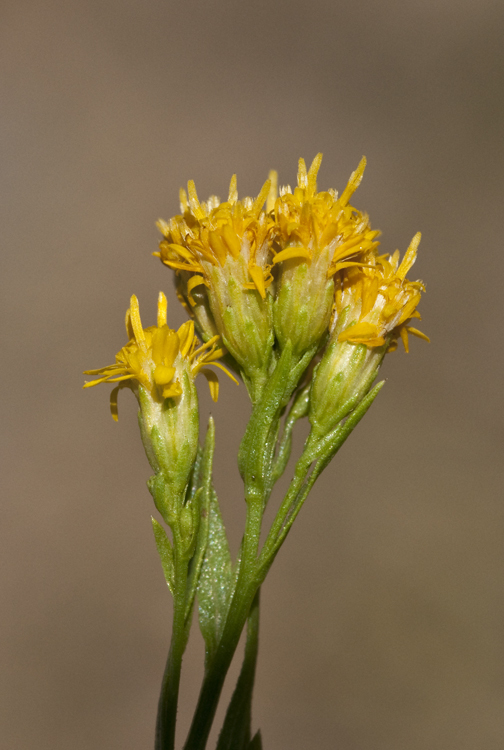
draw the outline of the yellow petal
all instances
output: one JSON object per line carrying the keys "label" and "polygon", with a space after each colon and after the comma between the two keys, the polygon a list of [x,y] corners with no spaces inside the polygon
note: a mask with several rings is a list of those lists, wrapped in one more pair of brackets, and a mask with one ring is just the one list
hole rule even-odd
{"label": "yellow petal", "polygon": [[191,293],[194,288],[200,285],[205,284],[205,279],[200,275],[193,275],[189,280],[187,284],[187,294],[190,304],[194,307],[196,304],[194,299]]}
{"label": "yellow petal", "polygon": [[167,324],[167,299],[164,293],[160,291],[158,298],[158,305],[157,324],[159,328]]}
{"label": "yellow petal", "polygon": [[174,367],[167,366],[162,364],[158,364],[155,369],[153,377],[156,384],[159,385],[166,385],[172,381],[176,371]]}
{"label": "yellow petal", "polygon": [[408,332],[430,343],[430,338],[425,334],[417,329],[413,327],[408,326],[406,329]]}
{"label": "yellow petal", "polygon": [[239,257],[241,252],[241,243],[238,237],[232,228],[229,224],[225,224],[222,229],[222,236],[223,240],[229,251],[235,259]]}
{"label": "yellow petal", "polygon": [[[165,265],[173,269],[184,270],[197,273],[202,271],[202,267],[198,264],[199,265],[178,262],[163,258],[162,261]],[[211,262],[215,262],[213,258]]]}
{"label": "yellow petal", "polygon": [[117,423],[118,419],[118,393],[122,386],[120,385],[114,388],[111,392],[110,397],[110,409],[112,417]]}
{"label": "yellow petal", "polygon": [[177,333],[180,343],[180,354],[184,357],[186,357],[193,343],[194,337],[194,322],[191,320],[186,322],[178,329]]}
{"label": "yellow petal", "polygon": [[168,398],[180,396],[182,393],[182,389],[179,383],[175,382],[176,383],[171,383],[163,389],[163,398]]}
{"label": "yellow petal", "polygon": [[369,267],[368,264],[351,261],[344,261],[337,264],[331,268],[328,269],[327,275],[328,279],[340,270],[344,268],[355,267]]}
{"label": "yellow petal", "polygon": [[211,248],[215,256],[221,265],[224,266],[228,254],[228,250],[222,239],[216,231],[210,231],[208,235],[208,240]]}
{"label": "yellow petal", "polygon": [[396,273],[396,274],[400,279],[404,279],[415,261],[419,244],[421,239],[421,234],[419,231],[413,238]]}
{"label": "yellow petal", "polygon": [[189,210],[189,206],[188,201],[187,194],[184,188],[181,188],[179,192],[180,206],[181,213],[184,214]]}
{"label": "yellow petal", "polygon": [[230,379],[237,385],[239,385],[239,381],[236,378],[225,366],[220,363],[216,362],[212,362],[211,365],[217,367],[227,374]]}
{"label": "yellow petal", "polygon": [[275,170],[271,170],[268,177],[270,181],[270,187],[266,203],[266,212],[268,213],[274,210],[277,197],[278,197],[278,175]]}
{"label": "yellow petal", "polygon": [[179,351],[179,336],[166,325],[161,328],[155,330],[152,338],[151,347],[151,353],[152,359],[156,365],[162,364],[171,367]]}
{"label": "yellow petal", "polygon": [[258,196],[254,202],[251,210],[251,214],[257,219],[259,215],[269,193],[271,185],[271,181],[268,179],[264,184]]}
{"label": "yellow petal", "polygon": [[228,202],[232,204],[236,202],[238,198],[237,183],[237,177],[235,173],[231,178],[228,197]]}
{"label": "yellow petal", "polygon": [[[207,350],[211,348],[221,337],[217,334],[201,346],[196,349],[196,350],[192,352],[191,356],[191,360],[194,360],[198,355]],[[208,352],[207,356],[211,353]]]}
{"label": "yellow petal", "polygon": [[348,183],[339,201],[342,206],[346,206],[362,180],[363,175],[366,165],[366,158],[363,156],[356,170],[351,175]]}
{"label": "yellow petal", "polygon": [[125,321],[125,325],[128,338],[129,341],[133,339],[134,337],[134,332],[131,323],[131,317],[129,308],[126,312]]}
{"label": "yellow petal", "polygon": [[296,246],[294,247],[290,247],[283,250],[276,254],[273,260],[273,264],[275,264],[291,258],[303,258],[311,261],[311,256],[310,252],[306,247],[302,246]]}
{"label": "yellow petal", "polygon": [[212,399],[215,403],[218,399],[219,387],[219,382],[216,373],[208,369],[204,368],[200,371],[206,378],[208,382],[211,396]]}
{"label": "yellow petal", "polygon": [[359,338],[360,339],[374,338],[378,336],[378,331],[377,326],[366,322],[359,322],[343,331],[338,337],[338,341],[342,341]]}
{"label": "yellow petal", "polygon": [[257,265],[249,264],[249,272],[257,289],[261,296],[264,300],[266,295],[265,289],[263,272],[261,268]]}
{"label": "yellow petal", "polygon": [[195,217],[199,220],[203,219],[205,217],[205,213],[201,207],[197,194],[194,181],[191,179],[188,183],[188,203],[191,210]]}
{"label": "yellow petal", "polygon": [[145,336],[140,317],[138,300],[135,295],[132,295],[130,302],[130,319],[136,342],[143,351],[146,351]]}
{"label": "yellow petal", "polygon": [[404,347],[406,353],[409,353],[408,336],[407,328],[403,327],[400,330],[400,334]]}
{"label": "yellow petal", "polygon": [[308,184],[307,171],[305,162],[303,158],[299,158],[298,163],[297,183],[298,187],[303,189],[307,188]]}
{"label": "yellow petal", "polygon": [[320,168],[323,155],[319,152],[313,160],[307,175],[307,183],[308,191],[309,195],[315,195],[317,188],[317,178],[318,172]]}

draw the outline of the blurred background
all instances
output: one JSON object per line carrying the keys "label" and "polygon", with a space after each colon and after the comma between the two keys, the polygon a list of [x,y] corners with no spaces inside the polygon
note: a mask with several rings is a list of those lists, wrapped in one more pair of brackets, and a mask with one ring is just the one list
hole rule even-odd
{"label": "blurred background", "polygon": [[[383,232],[382,251],[404,250],[418,229],[424,234],[413,276],[427,282],[420,328],[432,338],[388,357],[381,371],[388,381],[373,407],[316,486],[264,586],[254,725],[262,728],[265,750],[503,750],[504,740],[502,367],[504,6],[499,0],[356,0],[352,3],[335,0],[206,0],[2,0],[0,11],[2,191],[3,498],[1,520],[1,745],[9,750],[133,750],[152,748],[157,697],[170,635],[171,605],[152,538],[150,516],[153,506],[145,484],[150,472],[137,433],[135,400],[123,391],[118,425],[109,418],[107,386],[82,392],[83,370],[108,364],[125,341],[123,317],[132,292],[138,295],[145,325],[154,323],[158,290],[170,295],[169,322],[178,327],[185,318],[174,294],[171,273],[150,254],[157,249],[156,219],[178,213],[178,188],[192,177],[202,199],[213,193],[225,198],[231,174],[237,172],[240,195],[256,195],[271,168],[279,170],[280,182],[294,184],[298,158],[324,153],[318,187],[342,189],[364,153],[369,165],[354,202]],[[217,422],[216,483],[235,551],[245,515],[235,453],[249,412],[245,390],[221,377],[221,398],[214,406],[201,385],[202,423],[213,412]],[[203,646],[196,627],[185,661],[179,737],[187,730],[200,682]]]}

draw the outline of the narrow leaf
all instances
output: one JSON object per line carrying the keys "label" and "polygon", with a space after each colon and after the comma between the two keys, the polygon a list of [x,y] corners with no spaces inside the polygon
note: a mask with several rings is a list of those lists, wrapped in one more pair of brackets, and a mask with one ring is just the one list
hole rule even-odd
{"label": "narrow leaf", "polygon": [[226,618],[233,588],[233,575],[229,548],[216,494],[212,487],[210,494],[210,500],[208,508],[208,539],[198,584],[197,591],[199,610],[199,624],[206,646],[206,654],[207,660],[212,658],[216,650]]}
{"label": "narrow leaf", "polygon": [[[195,514],[199,516],[198,532],[194,554],[189,564],[186,599],[186,621],[190,618],[206,549],[208,537],[208,522],[212,475],[212,471],[215,439],[215,426],[212,416],[210,418],[203,450],[198,452],[198,465],[194,468],[197,473],[197,479],[193,478],[190,495]],[[199,488],[195,489],[199,482]]]}

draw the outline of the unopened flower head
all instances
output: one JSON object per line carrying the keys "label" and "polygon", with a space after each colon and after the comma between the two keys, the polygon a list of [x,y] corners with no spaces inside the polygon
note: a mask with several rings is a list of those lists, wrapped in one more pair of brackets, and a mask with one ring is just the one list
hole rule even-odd
{"label": "unopened flower head", "polygon": [[401,339],[407,352],[409,351],[408,338],[409,333],[429,341],[427,336],[411,325],[412,319],[420,318],[417,307],[425,287],[421,281],[409,281],[406,276],[415,260],[421,236],[419,232],[413,239],[400,264],[398,250],[392,255],[377,256],[373,251],[363,257],[362,264],[345,268],[337,273],[335,280],[336,291],[331,339],[316,372],[312,387],[310,409],[310,418],[315,430],[326,432],[333,427],[351,411],[367,393],[377,373],[385,354],[397,348],[397,339]]}
{"label": "unopened flower head", "polygon": [[174,269],[178,275],[178,292],[206,340],[219,333],[226,347],[246,376],[255,371],[265,371],[268,367],[273,341],[270,302],[266,291],[272,280],[268,237],[273,221],[268,210],[262,210],[266,200],[271,205],[272,180],[267,180],[256,199],[246,198],[238,201],[236,175],[231,179],[228,200],[222,203],[214,195],[205,203],[200,204],[193,181],[188,182],[188,193],[181,189],[181,214],[167,222],[159,221],[158,226],[164,236],[158,255],[164,264]]}
{"label": "unopened flower head", "polygon": [[367,215],[360,212],[348,203],[361,181],[366,162],[363,157],[340,197],[333,189],[317,193],[317,177],[323,154],[317,154],[308,171],[303,159],[299,160],[297,186],[293,192],[289,186],[282,188],[275,204],[275,223],[272,232],[273,265],[277,268],[278,286],[274,317],[275,331],[281,347],[290,339],[296,352],[300,354],[318,344],[328,329],[333,305],[334,286],[332,278],[339,270],[355,265],[363,254],[372,252],[377,246],[378,231],[371,229]]}
{"label": "unopened flower head", "polygon": [[110,400],[112,416],[117,421],[117,395],[121,388],[128,387],[135,393],[140,405],[139,420],[145,449],[154,472],[163,471],[172,478],[173,483],[185,488],[190,470],[194,462],[198,445],[199,423],[197,392],[193,380],[200,371],[208,378],[212,399],[217,400],[218,392],[218,380],[216,374],[204,366],[210,364],[227,371],[221,364],[215,361],[224,351],[219,347],[217,335],[200,347],[194,332],[194,321],[185,322],[176,332],[167,326],[167,304],[165,294],[159,293],[157,325],[146,328],[142,326],[137,298],[133,295],[126,316],[126,327],[130,342],[117,353],[115,364],[85,373],[99,378],[86,383],[84,387],[90,387],[102,383],[119,383],[112,391]]}

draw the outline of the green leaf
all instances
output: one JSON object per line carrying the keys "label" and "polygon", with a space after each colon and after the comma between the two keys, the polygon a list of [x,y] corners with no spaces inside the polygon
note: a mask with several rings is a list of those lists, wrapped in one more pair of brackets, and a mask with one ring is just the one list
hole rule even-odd
{"label": "green leaf", "polygon": [[207,660],[212,658],[216,650],[226,618],[233,589],[233,574],[229,547],[215,491],[211,487],[208,511],[208,538],[197,589],[199,612],[199,623],[206,647],[206,656]]}
{"label": "green leaf", "polygon": [[170,591],[173,596],[174,586],[174,566],[173,549],[165,531],[161,525],[152,517],[151,518],[157,549],[160,557],[166,582]]}

